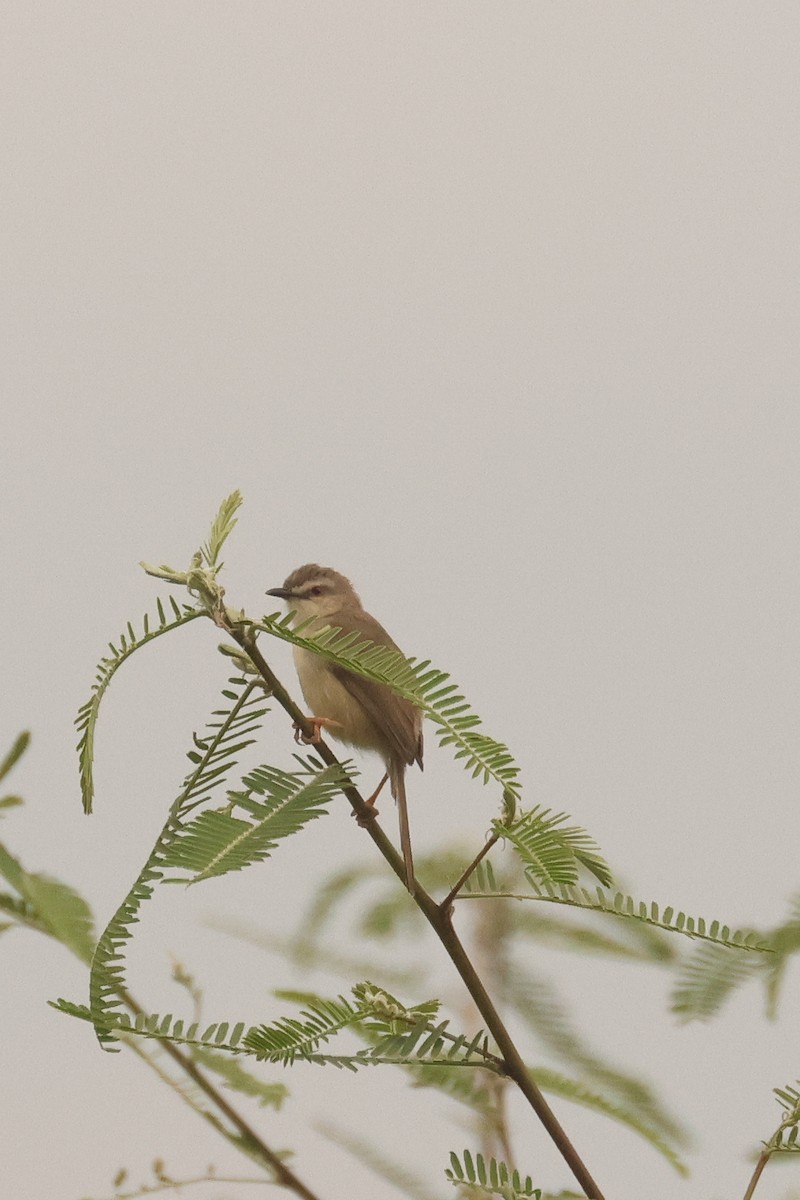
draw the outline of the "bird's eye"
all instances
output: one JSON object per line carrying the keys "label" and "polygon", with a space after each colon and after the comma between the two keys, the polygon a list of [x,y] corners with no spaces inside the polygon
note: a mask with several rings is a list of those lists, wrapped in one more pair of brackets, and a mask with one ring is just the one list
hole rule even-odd
{"label": "bird's eye", "polygon": [[314,596],[318,596],[322,594],[323,589],[319,586],[316,586],[311,589],[310,595]]}

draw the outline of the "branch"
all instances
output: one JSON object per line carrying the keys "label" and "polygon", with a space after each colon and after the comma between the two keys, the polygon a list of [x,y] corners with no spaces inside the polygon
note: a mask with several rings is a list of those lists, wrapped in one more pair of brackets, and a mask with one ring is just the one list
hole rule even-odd
{"label": "branch", "polygon": [[759,1157],[743,1198],[743,1200],[751,1200],[758,1182],[771,1156],[771,1152],[765,1149]]}
{"label": "branch", "polygon": [[[319,1200],[317,1194],[311,1191],[291,1170],[275,1152],[271,1150],[239,1113],[230,1104],[193,1060],[168,1041],[162,1043],[165,1051],[180,1068],[204,1093],[237,1131],[244,1149],[255,1159],[259,1161],[273,1172],[277,1183],[291,1191],[304,1200]],[[142,1014],[145,1010],[125,991],[121,997],[134,1015]]]}
{"label": "branch", "polygon": [[[590,1200],[605,1200],[601,1192],[542,1093],[531,1077],[519,1052],[454,929],[449,908],[443,909],[416,879],[414,883],[412,898],[435,933],[454,965],[501,1053],[506,1074],[514,1081],[543,1125],[576,1179]],[[227,613],[217,621],[247,654],[267,685],[273,697],[285,710],[295,725],[310,736],[313,730],[305,715],[292,699],[259,650],[252,631],[248,626],[234,622]],[[376,821],[371,818],[374,814],[356,788],[351,785],[342,789],[357,817],[390,867],[405,886],[406,880],[403,859]],[[327,765],[335,765],[340,762],[327,745],[320,740],[314,750]]]}

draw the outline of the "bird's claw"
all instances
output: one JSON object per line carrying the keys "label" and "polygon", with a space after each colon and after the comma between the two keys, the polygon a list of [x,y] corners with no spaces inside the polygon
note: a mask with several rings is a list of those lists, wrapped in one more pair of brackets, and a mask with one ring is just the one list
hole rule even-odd
{"label": "bird's claw", "polygon": [[328,718],[311,716],[307,718],[307,723],[313,727],[313,734],[310,736],[306,734],[302,726],[296,722],[294,725],[294,739],[296,743],[309,745],[312,744],[318,744],[321,740],[321,729],[324,727],[341,727],[341,722]]}

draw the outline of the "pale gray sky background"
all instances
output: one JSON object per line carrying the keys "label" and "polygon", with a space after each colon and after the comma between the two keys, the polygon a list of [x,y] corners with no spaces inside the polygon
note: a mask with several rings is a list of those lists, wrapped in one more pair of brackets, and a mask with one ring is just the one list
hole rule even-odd
{"label": "pale gray sky background", "polygon": [[[71,724],[106,642],[160,590],[136,566],[140,558],[183,564],[225,494],[239,486],[247,503],[227,558],[230,601],[263,612],[262,592],[308,558],[343,569],[402,645],[452,671],[492,731],[509,742],[524,768],[527,799],[570,811],[642,895],[734,923],[779,921],[797,884],[798,688],[798,131],[800,8],[796,3],[436,3],[5,2],[1,17],[3,359],[3,740],[30,725],[35,744],[14,782],[30,802],[1,832],[31,865],[73,881],[106,921],[147,854],[183,770],[187,733],[204,721],[221,673],[210,628],[195,628],[135,661],[114,686],[98,736],[98,815],[81,816]],[[789,974],[780,1023],[764,1023],[759,993],[748,988],[713,1025],[682,1028],[669,1016],[664,975],[553,959],[599,1049],[661,1082],[666,1099],[698,1132],[686,1183],[630,1134],[565,1104],[556,1106],[610,1200],[727,1200],[744,1192],[748,1152],[777,1122],[771,1089],[800,1076],[797,970]],[[82,972],[42,940],[14,935],[3,940],[3,1179],[14,1200],[103,1196],[122,1162],[138,1177],[157,1154],[177,1173],[234,1160],[131,1059],[97,1052],[89,1031],[44,1007],[48,997],[83,997]],[[280,895],[304,903],[306,856],[323,871],[369,850],[342,808],[258,871],[161,901],[143,921],[130,984],[161,1010],[182,1003],[165,979],[173,949],[207,979],[209,1012],[264,1019],[283,1011],[269,992],[289,979],[280,961],[251,957],[201,924],[211,910],[281,924]],[[436,1123],[437,1101],[395,1080],[310,1074],[283,1115],[258,1117],[268,1140],[297,1149],[297,1170],[329,1200],[396,1196],[307,1127],[328,1108],[408,1150],[433,1181],[466,1136]],[[412,819],[419,846],[481,840],[495,801],[432,748],[424,777],[412,779]],[[544,1135],[521,1119],[518,1157],[543,1184],[570,1183]],[[793,1176],[776,1166],[763,1178],[758,1200],[784,1198]],[[265,739],[274,761],[289,753],[279,721]]]}

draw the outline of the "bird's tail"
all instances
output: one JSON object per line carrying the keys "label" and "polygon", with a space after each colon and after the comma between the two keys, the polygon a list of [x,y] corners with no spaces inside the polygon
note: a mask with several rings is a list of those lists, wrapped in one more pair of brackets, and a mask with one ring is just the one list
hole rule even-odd
{"label": "bird's tail", "polygon": [[407,889],[413,894],[415,886],[415,880],[405,787],[405,764],[390,764],[390,783],[392,794],[396,801],[398,810],[400,839],[401,846],[404,862]]}

